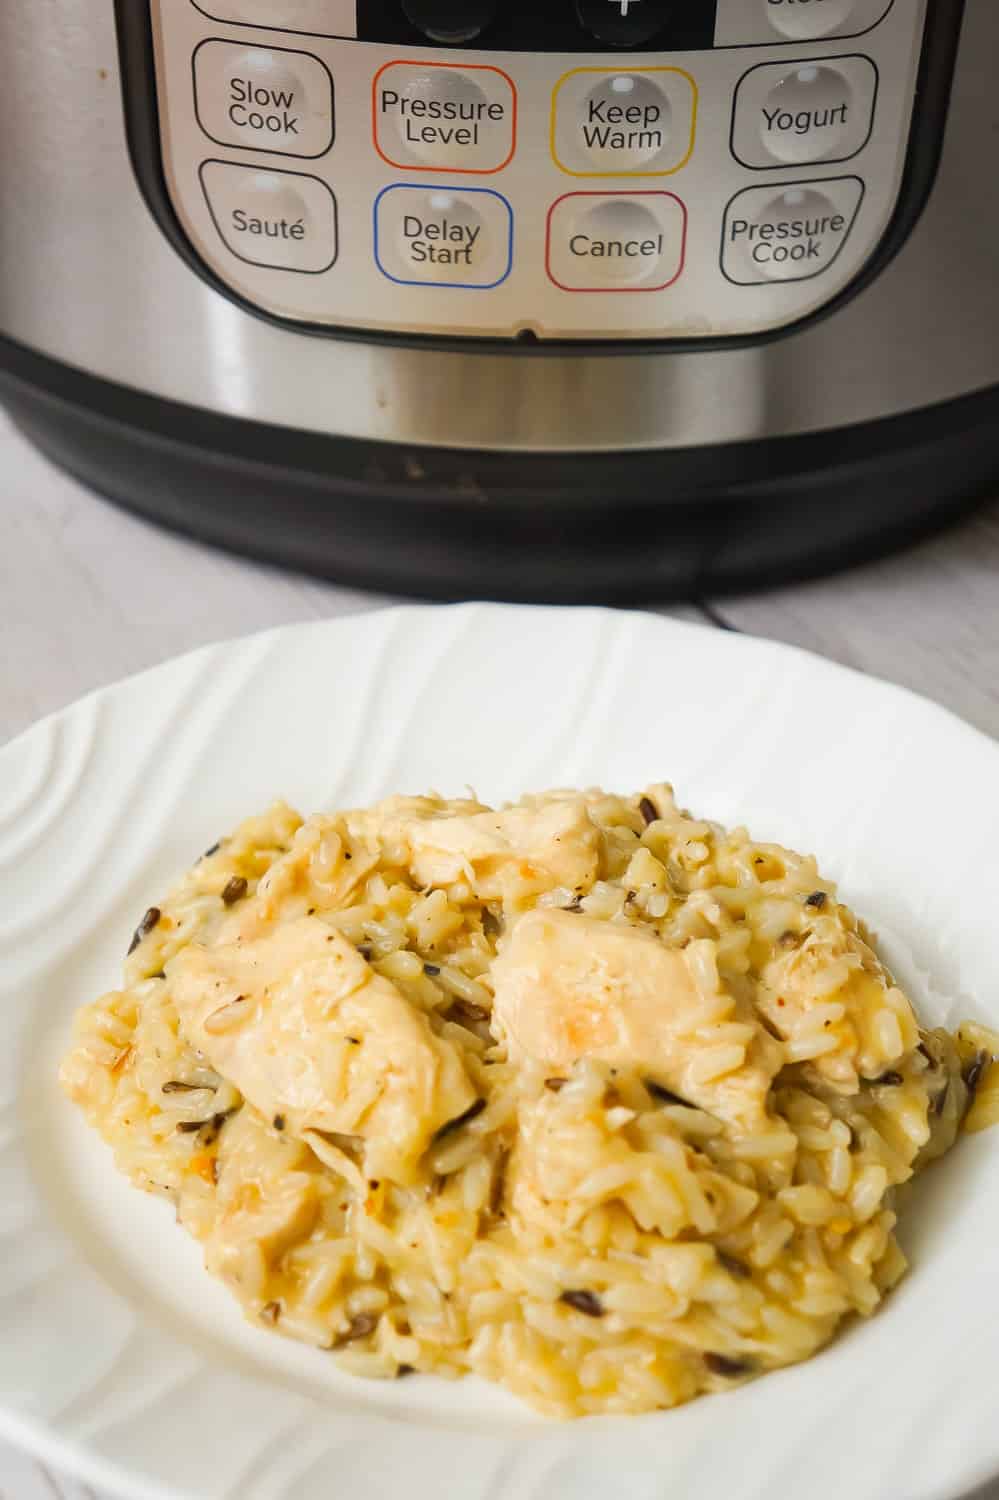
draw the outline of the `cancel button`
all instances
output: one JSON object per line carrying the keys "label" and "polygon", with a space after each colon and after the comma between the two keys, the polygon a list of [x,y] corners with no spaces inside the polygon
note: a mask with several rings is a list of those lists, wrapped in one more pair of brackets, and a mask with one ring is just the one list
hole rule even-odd
{"label": "cancel button", "polygon": [[658,290],[670,284],[682,270],[686,215],[680,200],[670,193],[626,194],[577,194],[568,195],[555,204],[549,218],[548,262],[551,279],[567,290]]}

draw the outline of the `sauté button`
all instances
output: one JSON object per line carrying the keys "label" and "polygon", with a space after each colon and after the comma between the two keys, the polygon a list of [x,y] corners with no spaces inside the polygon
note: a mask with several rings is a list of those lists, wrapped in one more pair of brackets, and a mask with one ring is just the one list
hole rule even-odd
{"label": "saut\u00e9 button", "polygon": [[831,267],[845,245],[856,220],[864,194],[864,183],[856,176],[805,183],[786,184],[775,192],[773,186],[750,188],[739,193],[729,202],[724,221],[722,269],[728,280],[740,285],[752,285],[775,281],[799,281],[818,276]]}
{"label": "saut\u00e9 button", "polygon": [[827,59],[811,59],[759,65],[744,76],[737,87],[733,119],[732,147],[735,157],[746,166],[761,169],[791,163],[843,161],[853,156],[868,142],[873,126],[878,76],[874,64],[864,56],[852,55]]}
{"label": "saut\u00e9 button", "polygon": [[313,159],[329,151],[334,139],[334,89],[332,75],[321,60],[301,51],[255,47],[214,39],[201,43],[194,55],[195,100],[199,123],[205,134],[218,143]]}
{"label": "saut\u00e9 button", "polygon": [[571,71],[558,81],[553,95],[552,154],[560,169],[573,176],[665,176],[684,165],[693,150],[698,90],[692,77],[682,69],[665,67],[612,70],[584,66]]}
{"label": "saut\u00e9 button", "polygon": [[260,26],[289,31],[348,37],[357,37],[357,0],[194,0],[195,7],[210,18],[230,23]]}
{"label": "saut\u00e9 button", "polygon": [[512,264],[513,215],[508,201],[499,194],[485,189],[463,189],[457,193],[441,186],[402,184],[383,189],[375,203],[375,257],[380,270],[390,279],[401,283],[473,289],[491,289],[507,278]]}
{"label": "saut\u00e9 button", "polygon": [[376,150],[391,166],[418,166],[434,171],[490,174],[506,167],[515,150],[517,107],[515,86],[505,72],[493,66],[398,62],[385,65],[375,76],[373,106]]}
{"label": "saut\u00e9 button", "polygon": [[630,47],[641,46],[655,38],[665,27],[677,8],[676,0],[576,0],[576,9],[581,26],[599,41],[611,46]]}
{"label": "saut\u00e9 button", "polygon": [[471,41],[482,33],[495,18],[499,7],[499,0],[402,0],[402,8],[407,18],[430,39],[448,45],[457,45]]}
{"label": "saut\u00e9 button", "polygon": [[581,292],[639,292],[663,290],[678,278],[684,265],[687,217],[684,204],[673,193],[657,192],[649,193],[577,193],[564,196],[553,205],[548,217],[547,268],[550,279],[563,290]]}
{"label": "saut\u00e9 button", "polygon": [[330,269],[337,257],[338,245],[336,198],[327,185],[311,175],[251,167],[223,161],[206,161],[200,169],[201,183],[215,226],[228,249],[240,259],[261,266],[316,275]]}

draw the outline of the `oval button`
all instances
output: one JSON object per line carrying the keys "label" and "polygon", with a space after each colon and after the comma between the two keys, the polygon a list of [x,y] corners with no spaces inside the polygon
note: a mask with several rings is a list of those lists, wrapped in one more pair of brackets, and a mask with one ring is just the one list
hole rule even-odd
{"label": "oval button", "polygon": [[622,73],[603,78],[588,94],[581,107],[580,132],[588,154],[596,167],[609,174],[634,170],[659,157],[669,144],[672,110],[666,94],[646,76]]}
{"label": "oval button", "polygon": [[674,282],[682,272],[685,255],[687,218],[685,206],[676,195],[664,192],[603,194],[582,192],[565,195],[553,205],[548,217],[547,268],[551,280],[566,292],[643,292],[663,290]]}
{"label": "oval button", "polygon": [[435,192],[409,203],[396,225],[396,251],[414,280],[427,276],[434,281],[459,284],[480,282],[491,261],[492,251],[488,229],[481,213],[468,200],[446,192]]}
{"label": "oval button", "polygon": [[334,140],[334,93],[332,77],[323,62],[310,54],[290,49],[251,47],[219,39],[210,39],[200,45],[193,58],[197,117],[205,134],[218,143],[300,157],[318,157],[328,151]]}
{"label": "oval button", "polygon": [[808,40],[827,36],[849,21],[857,6],[857,0],[762,0],[770,21],[776,31],[790,39]]}
{"label": "oval button", "polygon": [[762,106],[760,125],[761,137],[766,151],[777,160],[789,162],[808,162],[833,157],[852,125],[853,91],[848,79],[830,65],[799,64],[769,92]]}
{"label": "oval button", "polygon": [[516,93],[511,79],[501,70],[488,65],[433,64],[428,66],[402,61],[385,64],[374,77],[374,121],[376,150],[392,166],[422,166],[424,170],[478,173],[494,173],[506,166],[514,154],[516,138]]}

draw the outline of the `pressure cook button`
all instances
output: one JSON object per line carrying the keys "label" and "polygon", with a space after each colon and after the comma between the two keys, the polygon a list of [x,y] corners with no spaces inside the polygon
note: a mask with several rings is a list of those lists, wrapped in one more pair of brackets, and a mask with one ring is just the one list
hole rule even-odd
{"label": "pressure cook button", "polygon": [[448,45],[459,45],[477,38],[494,19],[499,8],[499,0],[402,0],[402,7],[408,19],[430,39]]}
{"label": "pressure cook button", "polygon": [[323,62],[307,53],[285,49],[250,47],[214,38],[199,45],[194,55],[195,100],[199,122],[204,133],[220,144],[309,158],[319,157],[329,151],[334,139],[334,80]]}
{"label": "pressure cook button", "polygon": [[759,170],[787,164],[843,161],[855,155],[866,145],[873,127],[878,78],[874,64],[866,56],[850,55],[841,57],[759,65],[748,72],[739,83],[734,106],[732,141],[733,153],[742,164]]}
{"label": "pressure cook button", "polygon": [[383,189],[375,203],[375,258],[381,272],[391,280],[409,285],[423,285],[485,290],[499,285],[508,277],[512,266],[513,213],[504,196],[486,189],[466,188],[457,191],[421,184],[400,184]]}
{"label": "pressure cook button", "polygon": [[381,68],[374,78],[374,123],[376,148],[384,160],[395,167],[421,166],[424,170],[486,174],[499,171],[511,161],[516,145],[517,100],[515,87],[507,74],[493,66],[435,63],[428,66],[407,62],[392,62]]}
{"label": "pressure cook button", "polygon": [[828,270],[840,254],[854,226],[865,191],[862,179],[851,176],[811,183],[789,183],[776,190],[772,187],[749,188],[734,196],[726,211],[723,233],[722,269],[727,279],[739,285],[808,280]]}
{"label": "pressure cook button", "polygon": [[326,184],[310,175],[245,166],[230,162],[206,161],[200,171],[203,190],[218,233],[229,250],[243,261],[259,266],[311,274],[327,271],[335,263],[338,251],[337,206],[335,196]]}
{"label": "pressure cook button", "polygon": [[576,0],[576,8],[580,24],[599,41],[611,46],[630,47],[641,46],[655,38],[665,27],[677,9],[676,0]]}
{"label": "pressure cook button", "polygon": [[686,206],[673,193],[582,193],[564,195],[549,210],[547,238],[547,268],[550,279],[563,290],[575,292],[651,292],[665,289],[678,279],[684,267],[687,221]]}

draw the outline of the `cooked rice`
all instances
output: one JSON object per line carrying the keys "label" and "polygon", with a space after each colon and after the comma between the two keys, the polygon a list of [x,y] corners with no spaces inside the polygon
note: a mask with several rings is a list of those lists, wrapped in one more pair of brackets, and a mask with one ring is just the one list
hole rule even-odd
{"label": "cooked rice", "polygon": [[[413,1370],[455,1377],[471,1371],[503,1384],[542,1411],[560,1416],[661,1409],[812,1355],[850,1314],[870,1315],[907,1267],[894,1236],[893,1190],[952,1144],[962,1122],[976,1130],[999,1120],[999,1037],[970,1022],[953,1035],[919,1027],[908,1000],[864,944],[871,940],[811,858],[686,815],[664,785],[633,797],[555,792],[517,805],[535,812],[580,798],[596,831],[597,866],[583,889],[561,885],[556,873],[525,864],[501,896],[477,897],[470,867],[431,887],[416,877],[399,822],[468,817],[487,811],[475,800],[397,799],[367,812],[302,819],[284,804],[245,822],[142,919],[121,988],[80,1011],[61,1079],[134,1183],[175,1203],[179,1221],[203,1243],[207,1268],[224,1280],[254,1322],[328,1351],[358,1375],[392,1378]],[[289,1129],[283,1116],[265,1117],[183,1035],[171,974],[182,949],[217,944],[223,923],[242,911],[272,928],[310,914],[349,939],[456,1057],[477,1103],[456,1126],[438,1130],[411,1173],[395,1180],[370,1169],[376,1144],[355,1134]],[[584,1056],[558,1077],[538,1060],[515,1059],[500,1026],[491,1031],[494,963],[523,911],[557,909],[654,935],[666,947],[686,950],[718,1005],[710,1026],[689,1038],[693,1083],[707,1090],[743,1076],[753,1046],[781,1047],[779,1071],[765,1093],[765,1117],[752,1130],[719,1118],[631,1067]],[[241,997],[214,1018],[219,1036],[244,1024]]]}

